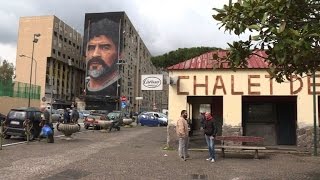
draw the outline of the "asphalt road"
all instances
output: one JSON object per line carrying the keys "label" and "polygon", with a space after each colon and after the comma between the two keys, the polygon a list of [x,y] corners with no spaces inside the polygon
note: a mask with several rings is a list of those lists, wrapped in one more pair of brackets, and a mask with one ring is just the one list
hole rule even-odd
{"label": "asphalt road", "polygon": [[55,138],[55,143],[47,143],[43,141],[6,147],[0,151],[0,179],[11,180],[22,179],[34,180],[43,179],[47,180],[92,179],[94,180],[99,179],[144,179],[148,180],[157,179],[192,179],[253,180],[257,179],[262,180],[286,179],[301,180],[309,179],[314,180],[320,179],[320,157],[316,157],[298,154],[273,153],[261,152],[259,160],[254,160],[252,151],[248,153],[236,152],[228,152],[226,158],[222,158],[220,152],[217,152],[217,159],[215,163],[211,163],[205,160],[209,153],[205,151],[190,151],[191,160],[183,161],[178,157],[176,150],[164,150],[162,149],[166,143],[167,132],[165,127],[142,127],[140,126],[131,128],[121,128],[121,131],[113,131],[110,133],[104,133],[97,131],[85,131],[75,134],[73,140],[67,140],[62,137]]}

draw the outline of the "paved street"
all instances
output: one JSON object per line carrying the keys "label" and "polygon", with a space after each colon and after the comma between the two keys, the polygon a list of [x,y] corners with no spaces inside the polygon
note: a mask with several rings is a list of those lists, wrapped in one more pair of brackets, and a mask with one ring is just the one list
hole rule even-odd
{"label": "paved street", "polygon": [[54,144],[47,143],[44,141],[5,147],[0,152],[1,163],[0,164],[0,179],[44,179],[48,180],[59,179],[147,179],[219,179],[236,180],[259,179],[320,179],[320,158],[303,155],[264,153],[260,153],[261,159],[257,160],[252,159],[252,153],[228,153],[227,158],[222,159],[218,151],[218,160],[214,163],[210,163],[205,160],[207,157],[207,152],[199,151],[190,151],[191,158],[185,162],[178,159],[176,151],[166,151],[162,149],[166,142],[166,127],[137,127],[130,128],[122,128],[120,132],[114,131],[110,133],[102,133],[98,131],[84,131],[75,135],[73,140],[66,140],[62,137],[56,138]]}

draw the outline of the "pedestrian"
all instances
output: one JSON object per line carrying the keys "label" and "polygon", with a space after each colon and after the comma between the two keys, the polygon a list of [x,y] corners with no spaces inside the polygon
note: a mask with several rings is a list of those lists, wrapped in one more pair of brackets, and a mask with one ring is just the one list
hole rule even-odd
{"label": "pedestrian", "polygon": [[208,146],[209,152],[210,157],[206,159],[208,161],[215,162],[215,157],[214,140],[217,132],[216,127],[213,116],[208,112],[205,113],[204,130],[204,134],[206,142]]}
{"label": "pedestrian", "polygon": [[66,124],[70,122],[70,119],[69,108],[66,108],[64,112],[64,123],[66,123]]}
{"label": "pedestrian", "polygon": [[74,107],[71,114],[71,119],[72,123],[73,123],[77,124],[78,122],[79,117],[79,113],[76,107]]}
{"label": "pedestrian", "polygon": [[178,151],[179,157],[186,161],[187,158],[189,158],[188,151],[189,136],[187,118],[187,112],[186,110],[182,110],[181,113],[181,115],[177,122],[176,127],[176,132],[179,139],[179,146]]}
{"label": "pedestrian", "polygon": [[41,129],[41,133],[39,135],[39,142],[44,135],[47,139],[47,142],[50,143],[54,143],[54,130],[52,122],[50,122],[50,118],[51,114],[50,115],[51,110],[51,108],[49,113],[49,111],[46,107],[42,106],[41,108],[40,106],[40,111],[42,112],[41,117],[42,115],[42,119],[40,123],[40,127],[42,127]]}

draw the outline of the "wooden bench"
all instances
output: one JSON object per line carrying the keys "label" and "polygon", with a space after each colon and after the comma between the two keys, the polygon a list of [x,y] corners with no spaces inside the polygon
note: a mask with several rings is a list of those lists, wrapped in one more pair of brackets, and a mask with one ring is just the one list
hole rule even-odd
{"label": "wooden bench", "polygon": [[258,150],[264,150],[267,148],[262,146],[244,145],[227,145],[224,143],[228,141],[235,142],[239,142],[244,143],[242,142],[249,143],[254,143],[256,144],[263,141],[265,139],[261,137],[247,136],[218,136],[214,139],[216,140],[220,140],[221,142],[221,146],[217,146],[217,147],[222,149],[222,154],[224,158],[225,156],[225,149],[232,149],[251,150],[255,150],[254,158],[257,159],[258,157]]}

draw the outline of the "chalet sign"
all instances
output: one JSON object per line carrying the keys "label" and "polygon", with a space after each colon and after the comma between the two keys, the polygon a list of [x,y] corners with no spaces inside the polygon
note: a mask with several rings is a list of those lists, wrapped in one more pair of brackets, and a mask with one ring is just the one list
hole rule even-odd
{"label": "chalet sign", "polygon": [[[302,92],[304,88],[307,88],[307,92],[310,96],[313,92],[312,91],[313,82],[311,77],[303,78],[292,76],[290,81],[282,83],[278,83],[273,80],[270,75],[260,74],[251,74],[239,76],[234,75],[230,74],[231,75],[214,75],[210,76],[206,75],[180,76],[178,76],[177,85],[177,95],[274,95],[278,94],[281,88],[281,93],[289,95],[296,95]],[[320,94],[320,83],[316,83],[316,94]],[[316,75],[316,80],[320,81],[320,75]]]}

